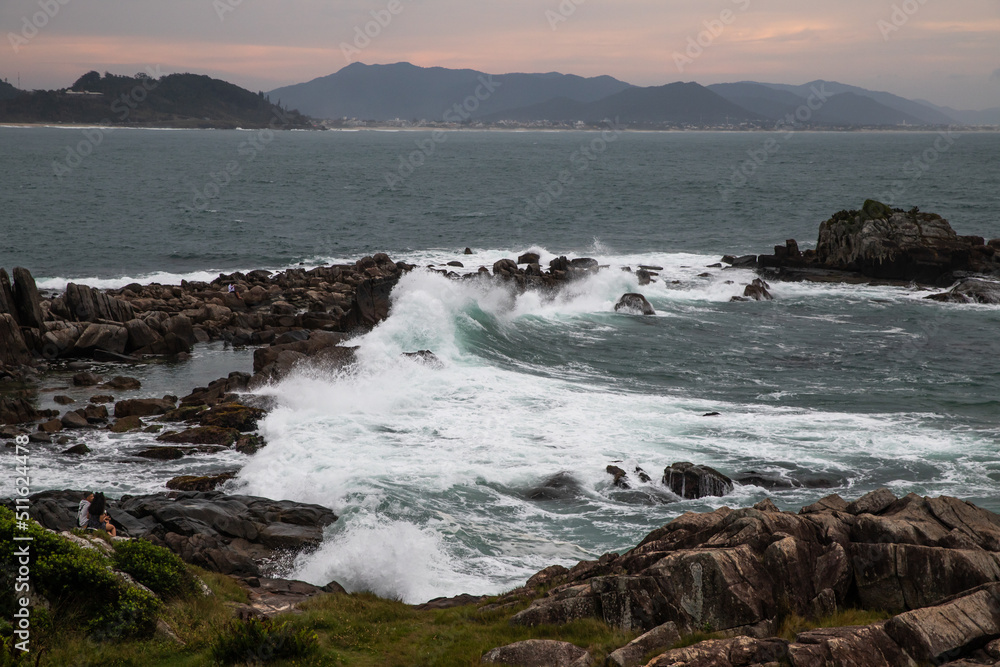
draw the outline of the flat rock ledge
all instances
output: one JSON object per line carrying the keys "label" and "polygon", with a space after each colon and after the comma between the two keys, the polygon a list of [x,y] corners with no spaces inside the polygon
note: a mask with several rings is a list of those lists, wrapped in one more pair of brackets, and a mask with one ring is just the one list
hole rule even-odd
{"label": "flat rock ledge", "polygon": [[[259,577],[277,570],[295,554],[320,546],[324,528],[337,520],[335,513],[322,506],[241,495],[226,495],[216,492],[175,492],[140,496],[123,496],[120,500],[108,500],[108,512],[122,536],[145,538],[157,545],[167,547],[187,562],[215,572],[246,577]],[[30,515],[43,527],[60,532],[76,528],[76,513],[83,491],[46,491],[31,496]]]}
{"label": "flat rock ledge", "polygon": [[[611,654],[608,665],[663,667],[670,665],[729,666],[788,664],[795,666],[1000,665],[1000,516],[952,497],[897,496],[881,488],[850,503],[833,494],[795,513],[782,512],[766,499],[752,508],[685,514],[649,534],[637,547],[621,555],[613,553],[566,568],[554,565],[534,575],[525,586],[505,594],[489,607],[501,609],[526,595],[544,594],[510,619],[512,624],[528,626],[563,624],[582,618],[596,618],[618,628],[644,633],[633,644]],[[869,625],[811,630],[799,633],[793,641],[775,637],[783,621],[791,615],[814,620],[850,609],[886,612],[892,617]],[[679,637],[697,632],[713,633],[716,638],[671,650]],[[637,662],[657,649],[663,652],[648,663]]]}

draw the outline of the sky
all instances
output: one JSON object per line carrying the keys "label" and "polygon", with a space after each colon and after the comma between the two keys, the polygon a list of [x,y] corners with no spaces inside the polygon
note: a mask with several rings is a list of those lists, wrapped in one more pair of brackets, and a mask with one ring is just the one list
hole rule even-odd
{"label": "sky", "polygon": [[676,81],[695,81],[702,84],[747,80],[797,84],[819,79],[833,80],[962,109],[1000,107],[1000,0],[513,0],[81,0],[0,0],[0,77],[28,89],[68,87],[87,70],[129,75],[149,68],[163,73],[196,72],[225,79],[252,90],[268,90],[334,73],[351,62],[390,63],[405,61],[418,65],[478,69],[492,73],[557,71],[585,76],[610,75],[636,85],[660,85]]}

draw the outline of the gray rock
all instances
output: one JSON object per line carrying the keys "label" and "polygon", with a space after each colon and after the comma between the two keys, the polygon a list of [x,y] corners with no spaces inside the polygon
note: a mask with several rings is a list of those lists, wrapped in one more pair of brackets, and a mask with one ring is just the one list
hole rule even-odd
{"label": "gray rock", "polygon": [[623,647],[616,650],[607,657],[606,666],[611,667],[636,667],[645,664],[643,657],[652,651],[659,649],[666,650],[681,640],[681,636],[674,622],[667,622],[641,635]]}
{"label": "gray rock", "polygon": [[663,482],[674,494],[687,499],[695,499],[710,496],[724,496],[732,492],[734,487],[731,478],[710,467],[684,462],[674,464],[664,469]]}
{"label": "gray rock", "polygon": [[481,664],[500,664],[512,667],[583,667],[590,664],[590,656],[588,652],[570,643],[550,640],[531,639],[514,643],[503,647],[496,648],[486,653],[481,660]]}
{"label": "gray rock", "polygon": [[641,294],[635,293],[625,293],[615,305],[615,311],[618,312],[624,311],[628,313],[639,315],[655,315],[655,310],[645,297]]}

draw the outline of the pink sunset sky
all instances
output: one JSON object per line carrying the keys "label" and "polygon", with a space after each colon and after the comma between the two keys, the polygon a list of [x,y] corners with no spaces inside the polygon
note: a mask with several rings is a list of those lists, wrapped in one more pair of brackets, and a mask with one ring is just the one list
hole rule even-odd
{"label": "pink sunset sky", "polygon": [[[396,13],[352,59],[368,63],[410,62],[419,65],[478,69],[492,73],[557,71],[588,76],[607,74],[637,85],[658,85],[681,80],[705,84],[745,80],[785,83],[829,79],[967,110],[1000,106],[1000,3],[995,0],[725,0],[476,0],[469,2],[429,0],[4,0],[0,12],[4,44],[0,45],[0,76],[27,89],[67,87],[88,69],[128,75],[155,65],[163,72],[196,72],[222,78],[253,90],[268,90],[330,74],[349,64],[341,45],[354,45],[355,30],[372,20],[372,11],[386,17],[391,4]],[[714,22],[716,34],[702,33],[701,54],[689,46],[707,27]],[[695,56],[678,66],[678,53]],[[26,22],[41,26],[34,35]]]}

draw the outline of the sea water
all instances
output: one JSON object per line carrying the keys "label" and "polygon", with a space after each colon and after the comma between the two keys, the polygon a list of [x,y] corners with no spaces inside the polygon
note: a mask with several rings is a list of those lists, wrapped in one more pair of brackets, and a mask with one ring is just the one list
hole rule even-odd
{"label": "sea water", "polygon": [[[154,435],[100,433],[86,436],[94,454],[76,459],[39,447],[33,457],[36,489],[99,486],[114,495],[160,490],[173,475],[240,469],[229,490],[328,505],[340,515],[320,548],[289,565],[286,575],[419,602],[438,595],[497,592],[518,585],[537,570],[630,548],[648,532],[684,512],[751,504],[766,497],[792,511],[832,491],[851,498],[884,485],[898,494],[955,495],[1000,512],[1000,307],[931,303],[920,288],[774,282],[772,302],[730,303],[754,275],[713,266],[723,253],[763,252],[791,237],[810,248],[822,219],[904,185],[905,196],[894,204],[942,213],[960,233],[999,237],[1000,135],[962,134],[915,179],[906,165],[934,145],[935,134],[623,133],[579,168],[594,133],[453,133],[393,190],[386,179],[429,133],[276,133],[251,162],[239,154],[248,133],[116,131],[69,175],[55,177],[51,165],[82,130],[0,128],[0,195],[4,212],[0,265],[31,268],[42,289],[60,290],[69,280],[105,287],[150,280],[212,279],[218,272],[350,261],[379,250],[422,267],[460,260],[469,272],[522,252],[593,257],[608,268],[549,297],[478,280],[454,281],[422,268],[405,275],[392,294],[392,316],[373,331],[355,337],[359,360],[350,370],[307,369],[261,391],[274,406],[260,427],[269,444],[252,458],[230,452],[152,463],[131,455]],[[682,502],[658,483],[665,465],[688,460],[734,474],[752,470],[790,479],[823,478],[834,488],[770,490],[741,485],[728,497]],[[232,370],[250,371],[249,351],[199,346],[191,363],[98,368],[143,379],[138,395],[182,394]],[[732,174],[768,136],[777,136],[781,148],[734,190]],[[630,291],[644,292],[658,313],[652,318],[614,312],[617,298]],[[227,163],[239,160],[239,172],[203,208],[195,197]],[[655,283],[640,288],[632,272],[640,264],[662,267]],[[631,490],[618,489],[605,469],[610,463],[630,472]],[[46,407],[69,376],[54,374],[40,402]],[[533,493],[555,477],[562,486],[546,500]],[[437,364],[400,356],[424,348],[435,353]],[[567,170],[573,178],[560,189],[551,185]],[[636,466],[653,478],[641,484]]]}

